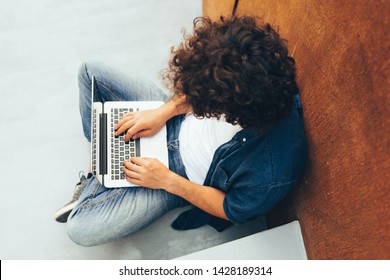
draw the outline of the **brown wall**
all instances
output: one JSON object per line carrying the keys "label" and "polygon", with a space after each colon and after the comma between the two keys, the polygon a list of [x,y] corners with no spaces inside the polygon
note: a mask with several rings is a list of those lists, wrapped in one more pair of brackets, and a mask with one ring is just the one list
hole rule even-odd
{"label": "brown wall", "polygon": [[236,2],[236,0],[224,0],[220,1],[216,0],[203,0],[203,13],[204,15],[214,19],[218,19],[221,16],[231,16]]}
{"label": "brown wall", "polygon": [[[275,211],[289,216],[294,211],[301,223],[308,257],[312,259],[390,259],[390,94],[389,90],[390,54],[389,21],[390,1],[336,0],[330,1],[290,0],[281,1],[271,0],[239,0],[236,14],[260,16],[278,28],[281,35],[288,40],[289,48],[297,62],[298,82],[300,86],[309,146],[309,160],[304,177],[299,187],[294,190],[282,206],[278,207]],[[225,2],[221,1],[204,0],[204,14],[216,19],[222,14],[229,15],[228,9],[232,7],[231,2],[224,7],[211,6],[211,2]]]}

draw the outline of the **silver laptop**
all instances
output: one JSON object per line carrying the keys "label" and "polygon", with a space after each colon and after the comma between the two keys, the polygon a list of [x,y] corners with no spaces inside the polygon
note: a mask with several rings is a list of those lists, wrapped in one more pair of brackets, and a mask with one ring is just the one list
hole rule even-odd
{"label": "silver laptop", "polygon": [[126,180],[124,172],[122,171],[123,165],[123,160],[129,160],[133,157],[145,157],[156,158],[168,167],[168,155],[166,135],[166,125],[155,136],[140,138],[126,142],[124,140],[124,134],[116,138],[114,128],[124,114],[129,112],[156,108],[162,105],[163,101],[151,101],[117,102],[113,101],[103,103],[96,101],[94,94],[95,84],[95,78],[92,76],[92,102],[91,125],[91,160],[92,172],[102,185],[108,188],[127,187],[135,186]]}

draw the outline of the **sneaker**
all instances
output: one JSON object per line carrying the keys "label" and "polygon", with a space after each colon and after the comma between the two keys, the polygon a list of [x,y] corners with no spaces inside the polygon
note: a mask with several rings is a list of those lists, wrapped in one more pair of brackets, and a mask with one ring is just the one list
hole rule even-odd
{"label": "sneaker", "polygon": [[92,173],[88,173],[87,177],[84,176],[84,172],[82,170],[79,174],[80,181],[76,184],[74,193],[72,198],[71,201],[58,210],[56,212],[54,216],[55,220],[58,222],[62,223],[66,223],[69,215],[73,209],[76,205],[80,197],[80,196],[84,189],[86,185],[92,177]]}

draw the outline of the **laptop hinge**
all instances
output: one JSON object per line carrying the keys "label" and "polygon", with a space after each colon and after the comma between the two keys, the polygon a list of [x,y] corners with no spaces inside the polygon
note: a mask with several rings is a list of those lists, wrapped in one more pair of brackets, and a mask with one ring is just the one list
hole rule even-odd
{"label": "laptop hinge", "polygon": [[107,174],[107,114],[103,113],[101,114],[100,115],[100,136],[99,134],[100,140],[100,145],[99,149],[100,157],[100,174],[103,175]]}

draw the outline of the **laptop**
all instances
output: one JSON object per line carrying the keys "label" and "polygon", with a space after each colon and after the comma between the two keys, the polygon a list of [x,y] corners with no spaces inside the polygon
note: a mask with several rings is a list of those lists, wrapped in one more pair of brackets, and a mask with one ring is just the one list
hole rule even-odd
{"label": "laptop", "polygon": [[124,141],[125,135],[115,136],[114,127],[126,113],[149,109],[157,108],[165,102],[159,101],[111,101],[103,103],[97,101],[94,95],[95,90],[95,77],[92,77],[92,93],[91,132],[91,161],[92,173],[99,181],[103,185],[108,188],[134,187],[135,185],[127,181],[122,170],[123,166],[123,160],[129,160],[133,157],[145,157],[156,158],[165,165],[168,166],[168,153],[166,135],[166,125],[158,133],[151,137],[140,138],[126,142]]}

